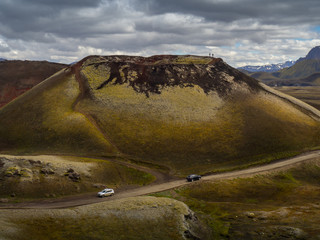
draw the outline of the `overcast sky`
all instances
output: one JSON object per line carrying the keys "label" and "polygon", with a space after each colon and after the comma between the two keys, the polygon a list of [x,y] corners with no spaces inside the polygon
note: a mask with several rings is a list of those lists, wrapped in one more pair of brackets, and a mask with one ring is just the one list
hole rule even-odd
{"label": "overcast sky", "polygon": [[86,56],[95,54],[102,55],[117,54],[138,55],[147,56],[159,54],[184,54],[207,55],[213,53],[231,65],[237,67],[250,64],[257,65],[283,62],[305,56],[312,47],[320,45],[320,0],[314,0],[0,0],[0,58],[15,59],[44,60],[67,63],[74,62]]}

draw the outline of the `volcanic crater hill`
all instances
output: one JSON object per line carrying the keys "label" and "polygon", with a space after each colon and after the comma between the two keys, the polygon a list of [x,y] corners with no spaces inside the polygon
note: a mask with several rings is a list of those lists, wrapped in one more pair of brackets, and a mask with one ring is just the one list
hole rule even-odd
{"label": "volcanic crater hill", "polygon": [[62,70],[9,104],[0,110],[0,151],[5,153],[34,154],[44,153],[49,154],[62,154],[121,157],[168,167],[177,175],[195,172],[203,173],[247,166],[269,161],[320,146],[320,112],[310,106],[271,89],[226,64],[222,59],[209,57],[161,55],[144,58],[132,56],[90,56],[73,65]]}
{"label": "volcanic crater hill", "polygon": [[63,64],[55,63],[44,61],[32,61],[8,60],[0,61],[0,107],[5,105],[12,100],[25,92],[31,89],[31,88],[63,68],[64,68],[68,65]]}

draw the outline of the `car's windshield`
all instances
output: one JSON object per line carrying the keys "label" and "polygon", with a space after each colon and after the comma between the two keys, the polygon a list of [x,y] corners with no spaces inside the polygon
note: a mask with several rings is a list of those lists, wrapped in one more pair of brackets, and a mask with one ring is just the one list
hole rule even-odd
{"label": "car's windshield", "polygon": [[104,193],[111,192],[111,190],[109,188],[108,190],[106,189],[101,192]]}

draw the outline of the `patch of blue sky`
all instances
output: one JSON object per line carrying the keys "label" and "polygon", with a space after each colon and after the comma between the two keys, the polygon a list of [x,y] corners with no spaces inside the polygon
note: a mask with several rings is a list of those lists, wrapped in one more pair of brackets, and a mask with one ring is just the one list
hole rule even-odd
{"label": "patch of blue sky", "polygon": [[294,38],[294,40],[299,41],[303,41],[301,42],[313,40],[310,38]]}
{"label": "patch of blue sky", "polygon": [[312,29],[315,31],[319,33],[320,33],[320,26],[316,26]]}
{"label": "patch of blue sky", "polygon": [[242,46],[243,45],[239,42],[238,41],[235,45],[236,48],[238,48]]}

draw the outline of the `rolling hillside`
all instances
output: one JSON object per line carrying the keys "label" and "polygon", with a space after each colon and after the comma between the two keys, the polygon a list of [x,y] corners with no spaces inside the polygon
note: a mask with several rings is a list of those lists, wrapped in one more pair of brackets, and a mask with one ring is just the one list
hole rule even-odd
{"label": "rolling hillside", "polygon": [[292,67],[283,69],[279,71],[279,78],[284,79],[298,79],[305,78],[313,74],[320,72],[320,59],[305,59],[300,61],[299,61],[294,65]]}
{"label": "rolling hillside", "polygon": [[53,74],[65,67],[67,65],[43,61],[23,61],[13,60],[11,61],[7,60],[2,62],[0,58],[0,107],[5,105],[12,100],[30,89]]}
{"label": "rolling hillside", "polygon": [[59,72],[12,102],[0,110],[0,151],[4,153],[36,154],[41,153],[120,157],[164,166],[169,168],[178,175],[196,171],[202,173],[237,168],[261,163],[288,156],[297,152],[320,146],[320,115],[317,110],[297,100],[281,94],[270,89],[228,65],[220,59],[194,56],[155,56],[147,58],[124,56],[91,56]]}

